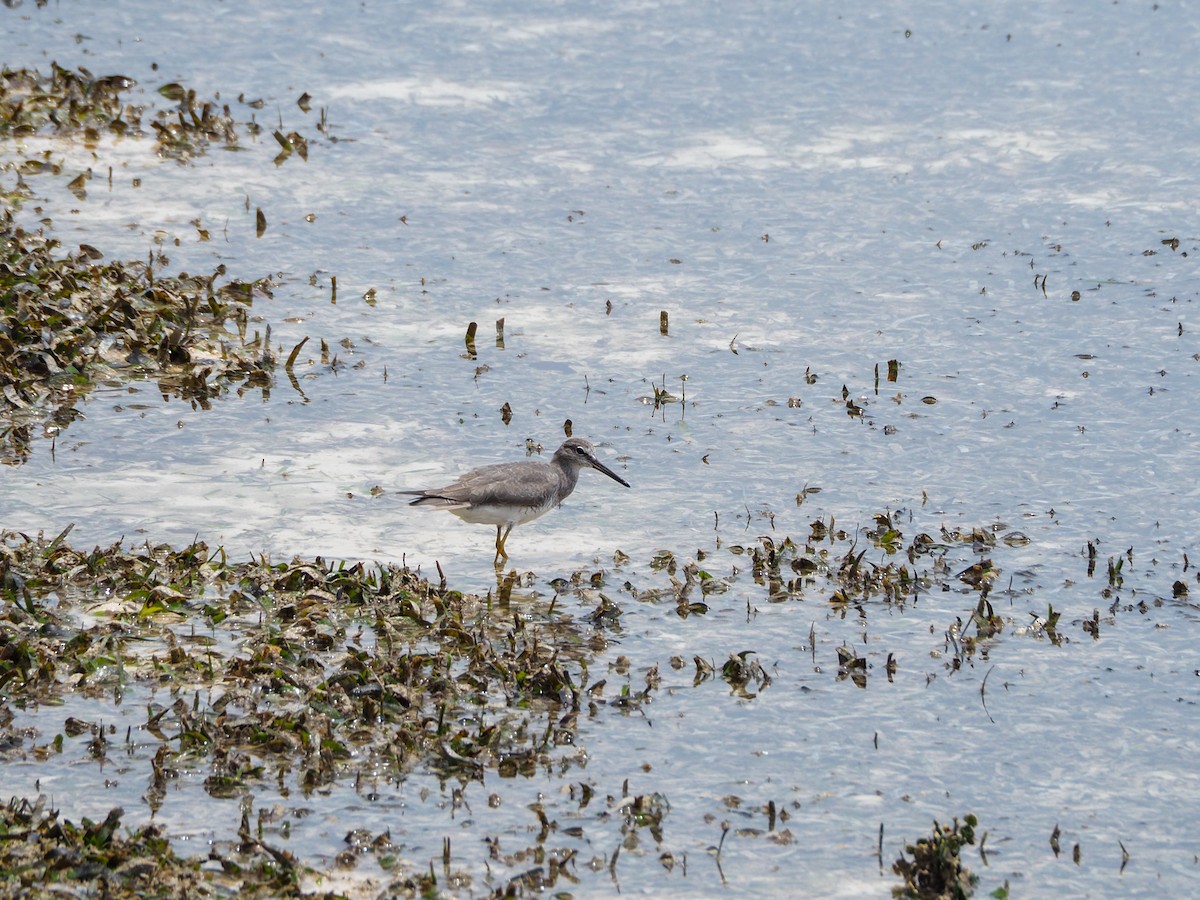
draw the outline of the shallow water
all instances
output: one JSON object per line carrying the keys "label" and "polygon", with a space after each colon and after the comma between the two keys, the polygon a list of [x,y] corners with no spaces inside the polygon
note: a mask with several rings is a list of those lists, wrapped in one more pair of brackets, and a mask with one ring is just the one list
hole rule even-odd
{"label": "shallow water", "polygon": [[[367,795],[346,782],[300,803],[257,793],[256,808],[293,804],[288,848],[325,861],[341,850],[347,819],[398,834],[418,870],[440,855],[445,833],[478,893],[488,889],[482,834],[523,849],[540,827],[528,805],[540,800],[552,820],[583,825],[579,860],[603,859],[578,890],[686,896],[739,893],[888,894],[891,860],[932,825],[972,811],[988,832],[987,865],[971,850],[984,894],[1006,881],[1036,894],[1186,894],[1195,877],[1195,601],[1172,599],[1172,582],[1195,584],[1196,440],[1195,144],[1190,101],[1196,27],[1183,4],[1068,11],[1006,4],[975,14],[949,3],[854,15],[774,3],[734,11],[707,4],[615,5],[602,17],[555,5],[493,4],[335,14],[319,6],[171,11],[129,2],[102,19],[76,5],[21,6],[0,16],[9,66],[60,64],[134,76],[147,102],[159,84],[176,79],[268,127],[258,143],[178,164],[154,159],[147,142],[111,142],[96,153],[45,139],[3,145],[5,161],[48,149],[71,167],[114,168],[112,187],[95,177],[82,204],[50,177],[29,179],[60,237],[139,259],[158,238],[176,269],[283,278],[258,312],[284,357],[306,335],[298,385],[228,397],[206,411],[162,399],[152,383],[92,392],[78,421],[0,481],[3,526],[55,533],[72,521],[77,545],[202,539],[231,553],[405,561],[465,592],[495,590],[490,529],[407,508],[396,490],[440,483],[470,465],[523,458],[526,437],[553,449],[568,418],[634,488],[586,474],[565,507],[510,537],[511,562],[547,597],[551,578],[602,568],[624,613],[602,660],[636,692],[656,665],[663,685],[639,711],[600,706],[550,772],[467,785],[465,815],[433,772]],[[948,671],[946,630],[976,607],[968,588],[840,615],[820,593],[774,604],[728,546],[788,535],[801,544],[817,518],[854,532],[888,509],[906,537],[946,527],[1024,532],[1028,546],[988,550],[1002,570],[992,601],[1015,625],[962,671]],[[80,747],[59,771],[9,761],[8,790],[31,795],[37,777],[69,816],[139,809],[145,772],[107,780]],[[706,614],[679,619],[673,599],[637,602],[627,590],[667,585],[649,561],[663,548],[732,580]],[[241,808],[185,782],[171,792],[157,817],[200,842],[234,836]],[[581,810],[572,783],[618,799],[627,792],[668,798],[661,843],[644,830],[609,872],[621,820],[598,800]],[[693,655],[715,662],[749,649],[773,679],[750,700],[717,677],[693,686]],[[119,723],[127,708],[78,697],[79,710],[19,711],[17,724],[53,732],[67,714]],[[865,691],[835,677],[840,645],[859,645],[872,666]],[[309,136],[309,158],[272,166],[278,122]],[[790,844],[735,829],[767,827],[763,804],[789,809]],[[1060,609],[1066,644],[1014,629]],[[1106,596],[1105,562],[1131,550],[1120,589]],[[1079,625],[1120,601],[1094,641]],[[468,322],[478,321],[477,359],[464,358]],[[948,560],[955,573],[977,559],[966,545]],[[1086,575],[1086,542],[1099,547],[1098,573]],[[900,660],[892,683],[881,671],[889,652]],[[1048,839],[1057,824],[1065,852],[1056,859]],[[593,607],[570,599],[564,611],[580,618]],[[336,142],[315,132],[323,108]],[[656,385],[682,401],[654,405]],[[730,821],[718,868],[711,853]],[[265,98],[256,112],[233,98]],[[255,238],[256,208],[270,224]]]}

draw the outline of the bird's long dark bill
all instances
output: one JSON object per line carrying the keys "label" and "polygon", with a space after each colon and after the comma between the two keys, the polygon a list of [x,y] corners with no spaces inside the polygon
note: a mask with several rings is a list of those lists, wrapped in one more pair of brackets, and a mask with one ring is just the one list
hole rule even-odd
{"label": "bird's long dark bill", "polygon": [[592,460],[592,467],[601,472],[629,489],[630,485],[626,481],[611,470],[602,463],[597,460]]}

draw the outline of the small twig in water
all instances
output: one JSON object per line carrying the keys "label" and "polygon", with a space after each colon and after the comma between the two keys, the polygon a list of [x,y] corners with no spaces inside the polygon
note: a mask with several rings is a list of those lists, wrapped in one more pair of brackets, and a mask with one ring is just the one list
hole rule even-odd
{"label": "small twig in water", "polygon": [[730,829],[730,823],[726,820],[721,822],[722,833],[721,838],[715,850],[715,862],[723,885],[728,883],[721,864],[721,855],[724,842]]}
{"label": "small twig in water", "polygon": [[981,701],[984,709],[988,716],[989,720],[994,725],[995,721],[987,707],[985,694],[986,682],[992,671],[994,670],[995,666],[991,666],[985,676],[980,686]]}

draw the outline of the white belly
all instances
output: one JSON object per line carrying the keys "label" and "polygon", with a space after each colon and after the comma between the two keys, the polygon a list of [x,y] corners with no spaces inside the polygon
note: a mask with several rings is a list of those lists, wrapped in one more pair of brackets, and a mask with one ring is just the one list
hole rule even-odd
{"label": "white belly", "polygon": [[543,515],[559,504],[553,503],[546,503],[541,505],[531,506],[499,505],[487,505],[479,507],[468,506],[448,509],[452,513],[467,523],[501,526],[513,526],[526,523]]}

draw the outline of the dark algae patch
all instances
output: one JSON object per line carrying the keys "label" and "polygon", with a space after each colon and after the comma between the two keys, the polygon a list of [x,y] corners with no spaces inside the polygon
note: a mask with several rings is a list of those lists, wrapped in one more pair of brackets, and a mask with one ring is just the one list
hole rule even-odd
{"label": "dark algae patch", "polygon": [[0,211],[0,461],[15,466],[27,461],[31,443],[40,436],[53,439],[79,416],[80,400],[97,385],[114,385],[137,379],[154,379],[161,393],[207,409],[212,399],[233,390],[269,389],[274,380],[275,358],[264,334],[251,329],[250,312],[256,299],[270,296],[270,280],[248,283],[225,279],[223,265],[211,274],[166,276],[156,271],[156,260],[103,262],[101,252],[87,245],[67,253],[57,240],[40,231],[28,231],[16,222],[11,209]]}
{"label": "dark algae patch", "polygon": [[[204,274],[169,273],[169,259],[159,250],[151,250],[144,260],[106,261],[103,251],[89,244],[67,247],[54,237],[48,217],[30,225],[18,212],[34,199],[26,177],[63,174],[51,149],[2,166],[16,176],[13,185],[0,187],[0,461],[12,466],[25,462],[37,437],[54,439],[80,415],[80,400],[98,385],[117,386],[133,380],[155,380],[162,395],[207,408],[212,399],[230,391],[269,390],[274,380],[275,358],[269,345],[269,327],[262,334],[250,326],[253,303],[270,296],[274,284],[268,277],[249,282],[228,277],[223,264]],[[52,64],[49,75],[26,69],[0,69],[0,140],[9,142],[8,153],[22,154],[24,140],[39,135],[80,142],[93,149],[104,134],[137,140],[153,134],[158,155],[183,161],[213,144],[235,146],[239,137],[228,107],[197,98],[196,92],[173,83],[156,92],[175,106],[163,110],[124,101],[134,82],[121,74],[101,77]],[[85,200],[90,168],[67,185],[79,200]]]}
{"label": "dark algae patch", "polygon": [[[353,893],[484,895],[570,890],[597,878],[620,886],[634,858],[651,854],[672,886],[685,891],[690,867],[712,865],[724,881],[729,853],[787,853],[802,837],[807,809],[784,784],[776,796],[701,797],[714,839],[709,858],[679,841],[671,797],[660,791],[598,782],[586,772],[588,727],[655,715],[655,704],[684,688],[751,705],[803,670],[817,690],[879,690],[898,675],[950,676],[1000,655],[1006,640],[1037,640],[1052,653],[1091,635],[1092,619],[1024,621],[1026,605],[1005,586],[1013,531],[984,528],[915,533],[892,511],[855,535],[818,519],[802,541],[772,536],[698,552],[695,561],[661,550],[651,567],[669,586],[638,588],[603,569],[554,580],[552,596],[537,592],[533,576],[500,575],[495,594],[468,596],[394,565],[258,558],[236,560],[200,541],[181,548],[148,543],[80,549],[69,542],[71,528],[54,537],[0,532],[0,762],[117,771],[141,793],[124,826],[119,808],[97,822],[79,818],[45,790],[7,801],[0,850],[5,888],[43,897],[69,883],[112,896],[187,894],[322,895],[356,872]],[[794,657],[768,658],[752,645],[727,643],[725,657],[673,655],[664,668],[617,654],[625,609],[650,603],[695,626],[731,602],[736,588],[755,606],[785,604],[823,613]],[[976,882],[958,857],[976,838],[976,819],[971,816],[906,845],[893,868],[907,897],[966,897]],[[881,645],[830,640],[839,622],[914,613],[931,597],[956,598],[931,613],[944,624],[928,662],[896,656]],[[447,817],[423,828],[445,829],[440,860],[404,852],[411,824],[393,806],[384,826],[368,812],[380,797],[395,799],[432,776]],[[347,816],[340,845],[288,846],[291,826],[336,789],[361,801],[364,821]],[[200,789],[221,817],[202,853],[186,853],[160,817]],[[560,781],[561,789],[524,806],[525,826],[493,832],[480,819],[526,780]],[[976,701],[987,710],[986,676]]]}
{"label": "dark algae patch", "polygon": [[[140,139],[153,134],[158,155],[184,162],[214,146],[233,148],[238,146],[240,129],[255,135],[262,129],[252,121],[238,125],[228,104],[198,96],[196,91],[175,83],[161,85],[154,93],[170,105],[160,108],[156,102],[129,102],[128,93],[138,85],[134,79],[118,74],[96,76],[83,67],[71,70],[52,62],[49,75],[28,69],[0,69],[0,137],[17,139],[42,134],[81,138],[86,146],[94,146],[104,134]],[[40,174],[44,168],[26,162],[23,174]]]}
{"label": "dark algae patch", "polygon": [[[485,704],[499,699],[521,719],[545,705],[578,704],[583,642],[568,623],[553,618],[536,633],[520,617],[490,605],[486,600],[435,587],[405,568],[304,561],[231,563],[201,542],[179,550],[165,546],[111,547],[81,553],[65,542],[3,533],[3,592],[6,600],[0,657],[0,684],[11,690],[10,699],[46,703],[68,689],[108,696],[141,683],[166,683],[174,693],[222,685],[212,707],[154,705],[145,726],[161,741],[222,759],[210,788],[220,792],[276,774],[271,767],[299,754],[299,785],[308,790],[331,781],[352,765],[379,774],[401,775],[420,762],[447,773],[472,778],[482,766],[522,762],[567,736],[556,727],[534,734],[484,710]],[[157,760],[155,785],[167,777],[170,757]]]}
{"label": "dark algae patch", "polygon": [[[316,560],[230,562],[206,544],[73,549],[63,534],[52,540],[7,532],[0,535],[0,740],[4,759],[46,760],[80,746],[100,766],[138,758],[148,763],[144,803],[156,813],[175,781],[192,775],[214,799],[249,797],[260,787],[307,796],[341,779],[401,781],[412,770],[432,771],[451,782],[481,781],[487,769],[506,777],[569,764],[589,655],[580,627],[535,605],[544,617],[536,629],[507,607],[431,585],[406,568],[335,564]],[[129,861],[171,856],[165,837],[152,825],[116,841],[117,810],[105,827],[59,821],[58,816],[17,797],[8,805],[8,828],[29,838],[0,842],[0,851],[15,855],[0,865],[23,884],[41,888],[57,881],[110,884],[107,890],[136,890],[143,868]],[[301,866],[262,837],[270,819],[244,817],[236,843],[215,848],[221,874],[175,860],[167,870],[192,880],[244,878],[237,890],[295,891]],[[98,718],[112,699],[148,696],[144,723],[121,734],[101,721],[68,717],[53,737],[13,730],[14,710],[51,709],[68,693],[95,698]],[[402,891],[420,888],[423,873],[404,874],[386,835],[366,837],[352,830],[343,865],[353,866],[358,856],[372,853]],[[166,896],[176,881],[156,889]]]}
{"label": "dark algae patch", "polygon": [[337,894],[304,894],[298,887],[299,866],[290,854],[270,848],[247,835],[239,845],[227,851],[214,851],[206,866],[199,860],[178,857],[162,829],[152,824],[132,830],[121,825],[123,810],[115,807],[100,823],[84,818],[77,824],[46,807],[43,798],[35,804],[13,798],[0,809],[0,891],[5,896],[29,898],[72,896],[96,896],[128,898],[321,896],[333,897]]}
{"label": "dark algae patch", "polygon": [[975,830],[979,823],[974,815],[967,815],[962,823],[955,819],[952,825],[940,825],[935,821],[931,837],[921,838],[905,847],[905,852],[893,864],[893,872],[901,878],[903,885],[893,889],[893,896],[923,900],[965,900],[973,895],[974,886],[979,880],[960,861],[960,852],[964,845],[975,845]]}
{"label": "dark algae patch", "polygon": [[43,75],[35,70],[3,68],[0,72],[0,138],[19,138],[43,132],[63,134],[82,133],[85,139],[97,139],[103,130],[123,135],[140,126],[140,107],[125,105],[120,94],[136,84],[133,80],[120,74],[97,78],[84,69],[73,71],[52,63],[50,75]]}

